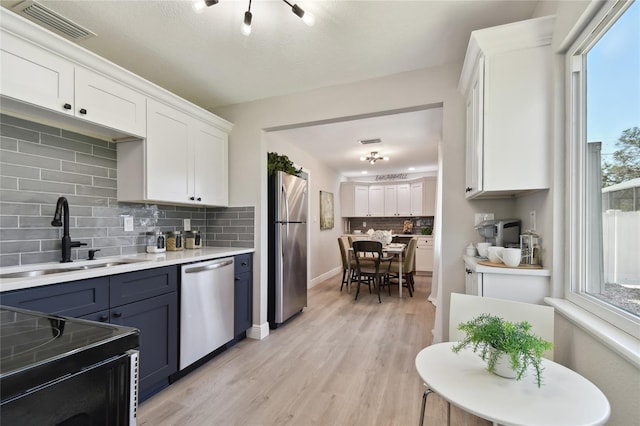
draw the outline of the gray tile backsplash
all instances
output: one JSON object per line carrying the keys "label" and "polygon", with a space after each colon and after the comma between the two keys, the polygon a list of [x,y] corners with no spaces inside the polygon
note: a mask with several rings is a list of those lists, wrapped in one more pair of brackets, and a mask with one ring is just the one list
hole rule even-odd
{"label": "gray tile backsplash", "polygon": [[[205,246],[243,247],[252,248],[254,239],[254,207],[210,208],[125,203],[117,203],[117,155],[116,144],[60,129],[0,114],[0,266],[8,266],[56,261],[60,259],[60,240],[63,229],[50,226],[58,196],[66,196],[70,206],[70,233],[73,240],[82,242],[88,245],[71,251],[73,259],[87,258],[88,249],[100,249],[97,257],[134,254],[145,252],[144,233],[152,228],[165,231],[183,230],[183,218],[191,219],[191,228],[203,231]],[[134,216],[134,232],[123,231],[123,216]]]}

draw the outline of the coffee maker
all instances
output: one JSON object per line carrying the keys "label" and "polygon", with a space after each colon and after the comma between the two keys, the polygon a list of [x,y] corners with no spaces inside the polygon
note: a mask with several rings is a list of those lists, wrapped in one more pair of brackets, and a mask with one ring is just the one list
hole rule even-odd
{"label": "coffee maker", "polygon": [[495,246],[504,247],[520,247],[520,239],[521,221],[518,219],[497,219],[495,220],[487,220],[479,223],[475,228],[485,240]]}

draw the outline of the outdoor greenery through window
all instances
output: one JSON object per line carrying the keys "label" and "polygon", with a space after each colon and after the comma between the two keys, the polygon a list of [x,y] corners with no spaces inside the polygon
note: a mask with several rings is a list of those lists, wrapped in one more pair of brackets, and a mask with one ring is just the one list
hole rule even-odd
{"label": "outdoor greenery through window", "polygon": [[571,84],[572,199],[571,204],[572,250],[571,271],[572,291],[592,311],[617,325],[627,320],[626,330],[636,328],[640,317],[640,2],[619,1],[606,3],[589,29],[580,38],[570,52]]}

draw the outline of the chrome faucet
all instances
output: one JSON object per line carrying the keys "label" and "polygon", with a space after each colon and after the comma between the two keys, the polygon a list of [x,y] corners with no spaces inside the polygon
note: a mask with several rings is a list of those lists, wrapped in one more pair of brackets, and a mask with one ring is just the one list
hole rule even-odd
{"label": "chrome faucet", "polygon": [[72,262],[71,257],[71,248],[74,247],[86,246],[88,244],[77,241],[72,241],[69,232],[69,207],[67,199],[64,197],[59,197],[57,201],[55,213],[51,225],[57,227],[63,226],[63,235],[61,243],[61,248],[62,258],[59,262],[63,263]]}

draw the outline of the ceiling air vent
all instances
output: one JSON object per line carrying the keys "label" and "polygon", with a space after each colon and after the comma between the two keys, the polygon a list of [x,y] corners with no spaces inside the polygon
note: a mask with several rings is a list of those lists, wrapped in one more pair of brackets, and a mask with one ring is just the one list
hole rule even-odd
{"label": "ceiling air vent", "polygon": [[75,40],[82,40],[96,36],[96,34],[82,27],[41,4],[33,0],[25,0],[14,7],[13,10],[17,13],[23,15],[28,19],[36,23],[44,26],[65,37]]}
{"label": "ceiling air vent", "polygon": [[373,138],[375,139],[370,139],[360,140],[360,143],[364,145],[371,144],[381,143],[381,139],[379,138]]}

